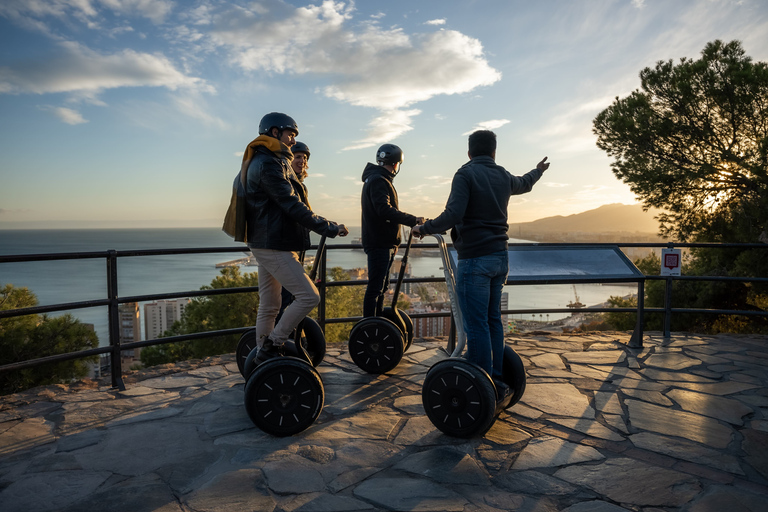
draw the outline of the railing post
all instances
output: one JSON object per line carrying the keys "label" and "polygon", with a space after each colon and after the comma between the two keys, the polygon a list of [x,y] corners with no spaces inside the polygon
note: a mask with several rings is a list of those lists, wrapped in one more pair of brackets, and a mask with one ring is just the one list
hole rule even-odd
{"label": "railing post", "polygon": [[118,295],[117,262],[116,250],[109,250],[107,253],[107,288],[109,303],[108,307],[109,329],[109,340],[111,349],[110,356],[110,362],[112,387],[121,390],[126,390],[122,378],[120,331]]}
{"label": "railing post", "polygon": [[637,301],[638,309],[635,329],[629,341],[629,347],[634,348],[643,348],[644,324],[644,280],[638,281],[638,296]]}
{"label": "railing post", "polygon": [[320,302],[318,305],[318,323],[323,332],[325,332],[326,308],[326,293],[327,271],[328,248],[326,247],[322,255],[318,254],[318,256],[322,256],[320,261],[319,272],[320,277],[317,282],[320,298]]}
{"label": "railing post", "polygon": [[669,339],[671,335],[671,326],[672,292],[672,286],[673,280],[671,276],[668,276],[665,280],[665,293],[664,306],[665,310],[664,317],[664,326],[663,335],[665,339]]}

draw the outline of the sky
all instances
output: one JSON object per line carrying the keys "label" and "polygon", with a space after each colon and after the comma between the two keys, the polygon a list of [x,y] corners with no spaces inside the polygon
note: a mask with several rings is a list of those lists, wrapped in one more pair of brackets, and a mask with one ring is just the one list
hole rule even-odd
{"label": "sky", "polygon": [[509,222],[525,222],[556,215],[569,215],[613,203],[633,204],[639,200],[611,173],[609,156],[597,148],[591,122],[599,112],[639,87],[638,72],[661,61],[698,58],[707,41],[738,39],[754,61],[768,61],[768,3],[764,0],[460,0],[318,1],[24,0],[0,1],[0,228],[90,228],[220,227],[246,145],[257,136],[260,118],[269,111],[285,112],[299,123],[299,139],[311,148],[307,185],[314,212],[330,220],[357,227],[360,223],[361,174],[382,143],[393,143],[403,148],[405,160],[395,182],[402,211],[430,218],[443,211],[454,172],[467,161],[467,135],[477,128],[493,129],[498,137],[497,162],[513,174],[524,174],[546,155],[552,166],[530,193],[510,200]]}

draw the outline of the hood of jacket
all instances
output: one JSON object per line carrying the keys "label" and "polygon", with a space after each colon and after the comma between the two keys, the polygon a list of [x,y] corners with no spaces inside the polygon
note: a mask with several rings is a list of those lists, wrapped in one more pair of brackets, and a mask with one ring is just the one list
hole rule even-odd
{"label": "hood of jacket", "polygon": [[382,166],[375,164],[369,162],[364,169],[362,176],[362,181],[365,182],[370,178],[374,176],[381,176],[392,182],[395,176],[395,174]]}
{"label": "hood of jacket", "polygon": [[270,151],[278,156],[287,160],[289,164],[293,160],[294,156],[289,147],[277,139],[268,135],[262,134],[248,144],[245,150],[241,166],[241,183],[245,186],[247,171],[248,167],[258,148],[262,147]]}

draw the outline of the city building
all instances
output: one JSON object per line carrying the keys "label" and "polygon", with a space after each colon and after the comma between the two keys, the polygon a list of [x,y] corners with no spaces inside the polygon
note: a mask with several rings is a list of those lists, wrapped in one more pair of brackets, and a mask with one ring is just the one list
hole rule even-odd
{"label": "city building", "polygon": [[181,320],[185,308],[189,302],[189,298],[181,298],[170,300],[161,300],[144,305],[144,313],[145,333],[146,339],[155,339],[171,328],[174,322]]}
{"label": "city building", "polygon": [[[133,302],[119,305],[118,309],[119,321],[119,335],[121,344],[137,341],[141,341],[140,309],[138,303]],[[122,368],[129,368],[134,364],[140,362],[140,349],[122,350],[121,359]]]}

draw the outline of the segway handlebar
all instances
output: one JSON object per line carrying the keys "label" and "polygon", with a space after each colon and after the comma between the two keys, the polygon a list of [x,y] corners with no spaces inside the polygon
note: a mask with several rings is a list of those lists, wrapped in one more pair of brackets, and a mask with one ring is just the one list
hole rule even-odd
{"label": "segway handlebar", "polygon": [[463,351],[466,344],[466,335],[463,326],[463,317],[458,302],[456,286],[455,269],[445,241],[442,234],[431,234],[437,241],[443,264],[444,273],[451,305],[451,310],[454,318],[456,331],[456,345],[450,357],[459,357]]}

